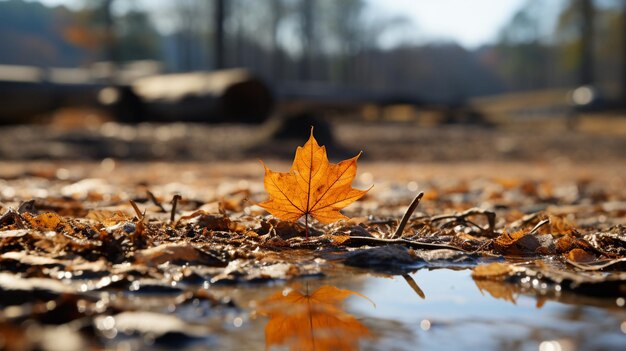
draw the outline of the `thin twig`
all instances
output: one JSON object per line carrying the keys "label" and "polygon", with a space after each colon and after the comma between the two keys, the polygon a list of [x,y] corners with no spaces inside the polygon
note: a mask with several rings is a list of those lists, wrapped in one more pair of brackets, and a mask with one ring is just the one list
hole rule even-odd
{"label": "thin twig", "polygon": [[393,244],[397,244],[406,246],[411,248],[420,249],[432,250],[439,249],[448,249],[452,250],[465,252],[465,250],[454,246],[443,244],[426,243],[408,240],[402,238],[390,239],[370,237],[356,236],[352,236],[341,244],[345,246],[359,247],[365,245],[376,246],[380,246]]}
{"label": "thin twig", "polygon": [[408,284],[416,293],[420,298],[425,299],[426,297],[424,293],[412,277],[408,274],[403,274],[402,276]]}
{"label": "thin twig", "polygon": [[509,228],[518,228],[522,227],[526,225],[532,221],[540,215],[540,212],[535,212],[524,216],[520,219],[516,221],[515,221],[509,225]]}
{"label": "thin twig", "polygon": [[405,227],[412,214],[415,210],[424,194],[423,192],[420,192],[414,199],[410,205],[407,209],[398,226],[395,232],[391,235],[390,239],[401,237]]}
{"label": "thin twig", "polygon": [[534,228],[527,234],[531,235],[536,234],[537,231],[542,227],[550,222],[550,220],[549,219],[545,219],[536,224]]}
{"label": "thin twig", "polygon": [[483,229],[481,226],[474,222],[470,220],[466,219],[465,218],[465,223],[467,223],[475,227],[479,230],[484,231],[484,227]]}
{"label": "thin twig", "polygon": [[471,253],[475,254],[480,252],[484,249],[491,245],[493,243],[493,239],[488,239],[485,243],[481,244],[478,248],[471,252]]}
{"label": "thin twig", "polygon": [[369,221],[368,223],[371,225],[389,225],[393,224],[397,222],[395,219],[385,219],[383,220],[377,220]]}
{"label": "thin twig", "polygon": [[[435,222],[449,219],[453,219],[455,221],[466,223],[476,226],[483,234],[487,234],[489,236],[493,236],[494,231],[495,227],[495,220],[496,216],[495,212],[487,210],[482,209],[472,208],[461,213],[449,214],[431,217],[431,222]],[[476,215],[482,215],[486,217],[488,223],[488,227],[486,228],[481,227],[474,223],[468,220],[467,218]]]}
{"label": "thin twig", "polygon": [[146,190],[146,193],[148,197],[153,203],[153,204],[159,208],[161,212],[165,213],[167,212],[165,209],[152,192],[148,190]]}
{"label": "thin twig", "polygon": [[135,212],[137,216],[140,221],[143,221],[144,215],[145,217],[145,211],[143,214],[141,211],[135,202],[136,201],[130,200],[129,201]]}
{"label": "thin twig", "polygon": [[134,200],[129,200],[131,205],[136,213],[138,218],[138,221],[135,226],[135,231],[132,235],[132,238],[135,248],[143,248],[145,245],[145,241],[143,235],[146,228],[144,223],[145,217],[145,210],[143,214],[137,205]]}
{"label": "thin twig", "polygon": [[181,195],[177,194],[175,196],[174,194],[172,201],[172,206],[170,214],[170,223],[173,223],[175,219],[176,210],[178,201],[182,199]]}

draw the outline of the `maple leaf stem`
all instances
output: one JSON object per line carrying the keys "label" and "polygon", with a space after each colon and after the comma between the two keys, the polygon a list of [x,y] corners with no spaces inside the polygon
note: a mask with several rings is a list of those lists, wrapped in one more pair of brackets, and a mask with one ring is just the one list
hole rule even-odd
{"label": "maple leaf stem", "polygon": [[310,239],[309,238],[309,231],[308,218],[308,214],[305,214],[305,226],[306,240]]}

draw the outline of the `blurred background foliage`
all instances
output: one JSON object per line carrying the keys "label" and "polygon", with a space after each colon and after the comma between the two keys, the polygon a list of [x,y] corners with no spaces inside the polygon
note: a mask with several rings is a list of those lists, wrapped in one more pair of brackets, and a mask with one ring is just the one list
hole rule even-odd
{"label": "blurred background foliage", "polygon": [[[459,99],[517,91],[561,88],[594,83],[611,96],[623,98],[626,93],[626,25],[625,20],[626,2],[621,0],[562,0],[557,11],[545,11],[557,3],[552,0],[527,0],[500,31],[497,40],[471,49],[449,40],[414,41],[420,30],[418,22],[407,16],[373,14],[370,2],[363,0],[187,0],[154,2],[113,0],[77,0],[66,5],[47,6],[36,1],[0,0],[0,41],[5,49],[0,50],[0,64],[64,67],[89,66],[102,61],[121,63],[139,60],[155,60],[165,72],[181,72],[232,67],[247,67],[273,83],[296,81],[321,81],[382,91],[417,92],[428,98],[452,98]],[[389,46],[385,40],[391,35],[399,39]],[[489,13],[468,14],[468,16],[489,16]]]}

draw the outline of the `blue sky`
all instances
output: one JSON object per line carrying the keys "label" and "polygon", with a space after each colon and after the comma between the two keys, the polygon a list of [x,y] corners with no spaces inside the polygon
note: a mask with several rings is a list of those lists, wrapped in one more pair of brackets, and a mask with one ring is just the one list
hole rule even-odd
{"label": "blue sky", "polygon": [[455,41],[467,47],[476,47],[495,39],[499,31],[527,0],[370,0],[373,12],[391,15],[399,15],[408,17],[415,23],[415,27],[421,41],[440,40],[448,40]]}
{"label": "blue sky", "polygon": [[[414,22],[414,38],[421,42],[435,40],[442,40],[455,41],[469,48],[473,48],[492,41],[495,39],[500,29],[527,0],[368,0],[371,6],[370,11],[374,14],[380,14],[390,16],[400,15],[405,16]],[[62,4],[76,4],[78,0],[37,0],[50,5]],[[400,36],[406,36],[407,32],[386,38],[391,46],[394,41],[406,40]],[[151,2],[158,3],[164,0]]]}

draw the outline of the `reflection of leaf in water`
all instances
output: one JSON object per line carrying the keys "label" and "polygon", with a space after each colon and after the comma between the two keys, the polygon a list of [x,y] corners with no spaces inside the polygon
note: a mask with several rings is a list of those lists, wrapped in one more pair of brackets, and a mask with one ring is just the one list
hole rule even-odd
{"label": "reflection of leaf in water", "polygon": [[276,293],[261,303],[260,313],[268,316],[270,319],[265,329],[266,345],[267,350],[273,346],[284,346],[291,350],[358,350],[358,340],[371,337],[369,330],[354,317],[343,310],[341,305],[344,300],[352,294],[368,299],[361,294],[327,285],[323,286],[311,293],[304,294],[300,291],[287,289]]}
{"label": "reflection of leaf in water", "polygon": [[489,264],[479,265],[474,268],[471,275],[474,280],[497,280],[502,279],[507,277],[516,270],[514,266],[506,263],[495,262]]}
{"label": "reflection of leaf in water", "polygon": [[476,285],[483,295],[486,290],[493,298],[500,299],[516,304],[515,288],[512,285],[503,283],[502,280],[515,271],[515,267],[509,264],[505,263],[494,262],[492,263],[475,267],[472,273],[472,277]]}
{"label": "reflection of leaf in water", "polygon": [[513,286],[509,284],[504,283],[500,281],[484,280],[479,280],[475,279],[474,281],[476,285],[482,294],[484,294],[484,291],[488,292],[492,297],[506,301],[516,304],[515,290]]}

